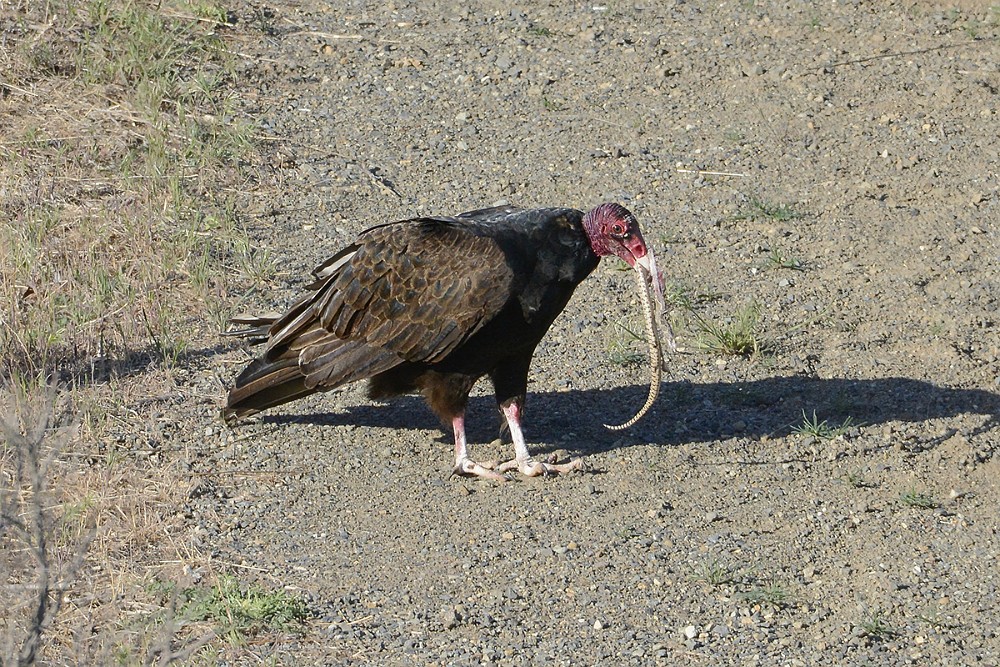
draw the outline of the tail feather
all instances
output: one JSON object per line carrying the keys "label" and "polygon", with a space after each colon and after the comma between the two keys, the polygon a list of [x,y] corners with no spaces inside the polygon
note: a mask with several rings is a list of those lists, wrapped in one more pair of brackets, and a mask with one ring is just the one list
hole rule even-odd
{"label": "tail feather", "polygon": [[230,336],[250,339],[251,343],[259,343],[267,340],[270,330],[273,325],[280,317],[280,313],[268,313],[258,316],[245,314],[234,317],[230,319],[230,323],[236,325],[245,326],[250,328],[230,330],[222,333],[225,336]]}
{"label": "tail feather", "polygon": [[[344,341],[326,332],[325,340],[313,340],[301,350],[289,349],[274,357],[270,350],[249,365],[237,378],[223,411],[223,417],[227,423],[317,392],[330,390],[351,382],[368,378],[403,363],[397,355],[378,348],[372,348],[359,341]],[[305,338],[322,338],[307,332]]]}
{"label": "tail feather", "polygon": [[334,389],[347,383],[369,378],[404,362],[399,356],[380,347],[370,346],[360,340],[343,340],[322,324],[319,316],[331,294],[324,296],[319,290],[336,278],[354,255],[358,246],[350,246],[313,271],[316,282],[307,287],[308,291],[283,314],[243,315],[233,318],[231,323],[241,328],[226,334],[249,339],[251,343],[266,343],[262,356],[250,364],[237,378],[222,412],[227,423],[317,392]]}
{"label": "tail feather", "polygon": [[223,419],[230,424],[240,418],[252,415],[265,409],[286,403],[316,392],[318,388],[306,386],[306,376],[299,370],[297,357],[286,357],[275,361],[269,361],[263,358],[255,360],[240,374],[228,396],[227,404],[223,411]]}

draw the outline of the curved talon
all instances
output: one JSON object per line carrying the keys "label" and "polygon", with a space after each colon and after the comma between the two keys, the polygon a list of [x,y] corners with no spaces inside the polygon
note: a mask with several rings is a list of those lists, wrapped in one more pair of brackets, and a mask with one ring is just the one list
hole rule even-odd
{"label": "curved talon", "polygon": [[535,477],[541,475],[548,477],[560,474],[567,474],[574,471],[587,469],[583,458],[574,459],[565,464],[555,464],[556,457],[553,453],[544,464],[530,458],[520,461],[516,459],[505,462],[496,469],[500,472],[505,472],[513,470],[517,470],[527,477]]}
{"label": "curved talon", "polygon": [[464,458],[457,462],[451,474],[454,475],[468,477],[481,477],[498,481],[505,482],[511,479],[508,475],[504,474],[505,470],[501,467],[498,471],[493,470],[494,464],[491,462],[485,466],[467,458]]}
{"label": "curved talon", "polygon": [[589,469],[586,461],[582,456],[575,459],[572,459],[569,463],[558,466],[560,468],[560,472],[567,473],[577,471],[585,471]]}

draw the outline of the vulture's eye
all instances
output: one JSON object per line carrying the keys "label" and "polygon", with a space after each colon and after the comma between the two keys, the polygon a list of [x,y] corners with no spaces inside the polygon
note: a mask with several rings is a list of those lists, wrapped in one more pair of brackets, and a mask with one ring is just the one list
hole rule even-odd
{"label": "vulture's eye", "polygon": [[611,235],[615,237],[620,237],[625,235],[626,231],[626,226],[621,222],[616,222],[612,224],[611,231]]}

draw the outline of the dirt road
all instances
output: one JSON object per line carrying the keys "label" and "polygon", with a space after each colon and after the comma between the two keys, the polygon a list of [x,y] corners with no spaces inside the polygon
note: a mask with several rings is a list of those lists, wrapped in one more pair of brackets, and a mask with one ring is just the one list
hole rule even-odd
{"label": "dirt road", "polygon": [[[987,665],[1000,663],[998,600],[998,297],[1000,190],[1000,12],[975,1],[953,5],[777,2],[554,3],[531,9],[490,2],[471,10],[460,3],[343,4],[301,0],[281,8],[243,12],[242,111],[274,145],[245,221],[284,272],[241,304],[248,311],[289,303],[312,267],[370,224],[427,213],[452,213],[493,204],[588,206],[617,200],[636,212],[668,278],[681,352],[671,357],[660,401],[643,423],[620,435],[600,425],[632,414],[645,395],[643,367],[609,353],[619,322],[639,308],[611,297],[631,290],[631,276],[607,261],[581,288],[535,356],[525,432],[538,451],[585,456],[593,469],[586,474],[505,484],[449,479],[452,442],[417,398],[376,406],[356,387],[300,402],[232,432],[220,428],[212,400],[193,407],[174,433],[206,484],[191,502],[190,528],[200,548],[269,584],[303,592],[322,618],[311,635],[257,651],[279,664],[492,665]],[[758,354],[745,358],[703,351],[710,330],[757,314]],[[501,456],[495,407],[482,386],[469,411],[471,450],[483,459]],[[215,373],[231,379],[249,355],[237,346],[191,370],[191,385],[218,396]]]}

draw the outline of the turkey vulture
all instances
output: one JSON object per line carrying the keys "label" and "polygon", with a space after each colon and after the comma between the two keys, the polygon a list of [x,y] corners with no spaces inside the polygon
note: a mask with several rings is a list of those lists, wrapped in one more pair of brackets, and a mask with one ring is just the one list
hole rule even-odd
{"label": "turkey vulture", "polygon": [[[644,309],[650,352],[651,383],[646,403],[631,420],[613,429],[630,427],[650,409],[659,388],[661,357],[647,281],[662,309],[662,279],[633,214],[619,204],[605,203],[586,213],[568,208],[523,209],[507,206],[471,211],[452,217],[425,217],[379,225],[362,232],[355,241],[318,267],[308,291],[282,315],[237,318],[233,322],[254,327],[235,334],[267,340],[264,352],[238,376],[223,412],[226,422],[318,392],[368,378],[368,396],[374,399],[420,391],[435,413],[454,430],[455,474],[501,479],[514,468],[528,476],[563,473],[583,467],[581,458],[561,465],[531,459],[520,425],[532,353],[579,283],[595,269],[602,256],[617,255],[634,268]],[[477,463],[468,456],[464,422],[466,404],[473,385],[488,374],[514,444],[515,458],[498,466]]]}

